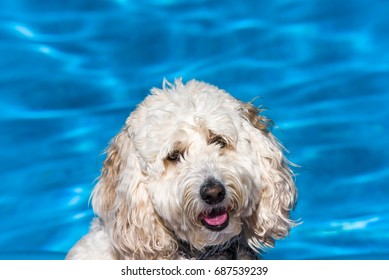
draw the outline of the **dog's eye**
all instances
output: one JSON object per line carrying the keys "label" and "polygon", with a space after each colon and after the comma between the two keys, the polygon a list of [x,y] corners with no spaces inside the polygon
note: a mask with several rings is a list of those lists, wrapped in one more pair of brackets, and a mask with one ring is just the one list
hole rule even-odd
{"label": "dog's eye", "polygon": [[182,154],[178,151],[174,151],[170,153],[169,153],[167,157],[168,160],[172,162],[176,162],[180,161],[181,155]]}
{"label": "dog's eye", "polygon": [[221,148],[225,148],[227,145],[226,141],[222,138],[222,137],[218,136],[214,138],[208,143],[211,144],[216,144],[220,146]]}

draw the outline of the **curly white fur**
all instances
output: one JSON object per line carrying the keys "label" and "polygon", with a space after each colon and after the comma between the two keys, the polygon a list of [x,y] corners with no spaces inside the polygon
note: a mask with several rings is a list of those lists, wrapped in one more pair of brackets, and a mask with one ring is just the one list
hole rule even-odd
{"label": "curly white fur", "polygon": [[[92,223],[91,231],[73,247],[67,255],[67,259],[176,259],[185,258],[180,251],[180,241],[186,242],[195,250],[201,251],[204,247],[226,243],[240,234],[240,248],[250,247],[257,252],[262,248],[274,245],[275,240],[287,236],[294,223],[289,217],[289,213],[294,207],[297,194],[292,173],[282,152],[283,148],[269,130],[270,120],[261,115],[261,111],[250,104],[239,101],[224,91],[214,86],[193,80],[185,84],[177,79],[173,85],[164,80],[163,89],[152,89],[151,93],[128,118],[124,127],[110,144],[100,179],[92,194],[93,208],[98,217]],[[210,178],[224,186],[223,200],[213,204],[205,203],[200,194],[200,187]],[[221,230],[209,230],[200,219],[213,211],[216,207],[228,213],[228,226]]]}

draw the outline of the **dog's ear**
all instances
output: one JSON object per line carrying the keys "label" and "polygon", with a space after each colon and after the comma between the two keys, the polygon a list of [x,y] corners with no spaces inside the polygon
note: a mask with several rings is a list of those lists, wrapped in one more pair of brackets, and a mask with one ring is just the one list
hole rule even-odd
{"label": "dog's ear", "polygon": [[169,255],[174,251],[175,243],[170,234],[163,225],[153,207],[148,191],[145,187],[144,183],[146,176],[141,170],[139,156],[135,148],[129,135],[128,128],[125,127],[110,143],[99,181],[92,193],[92,204],[95,212],[103,221],[107,231],[117,258],[149,259],[162,258],[169,258]]}
{"label": "dog's ear", "polygon": [[293,178],[293,174],[288,164],[290,164],[284,155],[282,146],[270,131],[270,127],[273,123],[268,119],[260,115],[261,111],[249,103],[243,103],[242,108],[244,122],[242,123],[247,129],[251,146],[257,158],[259,171],[259,176],[258,189],[261,193],[257,195],[256,208],[252,215],[246,218],[244,222],[244,233],[247,239],[248,244],[255,250],[265,247],[272,247],[276,239],[282,238],[288,235],[291,227],[295,225],[290,218],[290,211],[294,208],[297,197],[297,192]]}

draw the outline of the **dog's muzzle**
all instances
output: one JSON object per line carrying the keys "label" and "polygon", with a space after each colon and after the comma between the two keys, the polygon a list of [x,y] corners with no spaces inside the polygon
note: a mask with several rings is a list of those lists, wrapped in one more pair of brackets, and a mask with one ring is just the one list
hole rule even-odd
{"label": "dog's muzzle", "polygon": [[206,181],[200,188],[200,196],[203,201],[207,204],[212,206],[212,211],[203,213],[200,216],[201,223],[208,229],[214,231],[220,231],[224,229],[228,226],[229,222],[229,216],[227,211],[225,207],[219,206],[224,200],[226,195],[226,191],[224,185],[219,181],[215,179],[211,178]]}

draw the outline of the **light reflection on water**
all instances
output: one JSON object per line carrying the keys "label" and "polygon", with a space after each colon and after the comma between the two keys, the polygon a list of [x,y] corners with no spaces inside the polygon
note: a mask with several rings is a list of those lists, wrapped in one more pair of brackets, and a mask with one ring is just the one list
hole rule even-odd
{"label": "light reflection on water", "polygon": [[295,169],[299,191],[299,202],[293,216],[304,223],[291,231],[291,237],[278,243],[276,247],[264,254],[264,259],[360,259],[389,258],[389,184],[388,152],[389,62],[389,21],[385,11],[389,10],[389,4],[382,1],[297,1],[227,1],[228,5],[210,1],[147,1],[136,4],[130,1],[67,1],[65,5],[55,1],[30,1],[16,0],[0,2],[0,82],[2,90],[0,101],[0,178],[2,183],[0,187],[0,258],[63,258],[67,250],[84,234],[93,215],[88,205],[89,196],[104,158],[103,151],[108,142],[119,130],[127,116],[153,86],[160,86],[164,77],[170,79],[181,76],[186,80],[196,78],[218,85],[244,101],[256,99],[255,104],[269,108],[266,113],[278,124],[274,132],[290,151],[290,159],[302,167]]}

